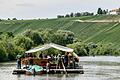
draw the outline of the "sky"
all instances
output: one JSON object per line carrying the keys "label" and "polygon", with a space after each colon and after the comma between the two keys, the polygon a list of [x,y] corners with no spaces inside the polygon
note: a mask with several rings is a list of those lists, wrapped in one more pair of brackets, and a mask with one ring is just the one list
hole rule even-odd
{"label": "sky", "polygon": [[62,15],[73,12],[73,13],[78,12],[86,12],[84,11],[92,12],[96,13],[96,12],[99,7],[103,9],[110,9],[108,10],[119,8],[120,6],[120,0],[0,0],[0,18],[5,19],[10,18],[14,18],[14,17],[18,19],[30,19],[47,18],[54,18],[58,15]]}

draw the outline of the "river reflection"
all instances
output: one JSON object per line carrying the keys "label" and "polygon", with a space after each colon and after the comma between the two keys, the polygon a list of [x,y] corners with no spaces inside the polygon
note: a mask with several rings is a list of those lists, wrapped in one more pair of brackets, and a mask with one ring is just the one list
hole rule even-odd
{"label": "river reflection", "polygon": [[15,64],[17,63],[13,62],[0,63],[0,80],[120,80],[120,57],[108,56],[100,56],[98,57],[80,57],[80,64],[83,65],[85,73],[83,74],[53,74],[55,75],[51,74],[46,74],[37,76],[36,74],[36,76],[20,75],[12,75],[12,70],[15,69],[16,65]]}

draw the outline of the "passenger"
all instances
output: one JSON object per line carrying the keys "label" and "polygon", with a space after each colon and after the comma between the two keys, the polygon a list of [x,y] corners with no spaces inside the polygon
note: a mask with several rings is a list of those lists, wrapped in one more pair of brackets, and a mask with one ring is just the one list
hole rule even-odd
{"label": "passenger", "polygon": [[29,57],[33,57],[33,54],[31,53],[29,53]]}
{"label": "passenger", "polygon": [[47,55],[47,59],[51,59],[51,56],[49,55]]}
{"label": "passenger", "polygon": [[50,63],[46,63],[46,68],[48,74],[49,71]]}
{"label": "passenger", "polygon": [[68,53],[65,53],[64,60],[64,66],[67,67],[68,65]]}
{"label": "passenger", "polygon": [[74,61],[73,56],[70,52],[68,55],[69,61],[68,63],[70,64],[68,64],[70,68],[74,68]]}
{"label": "passenger", "polygon": [[70,52],[68,56],[69,58],[69,62],[72,61],[73,61],[73,56]]}
{"label": "passenger", "polygon": [[32,53],[29,53],[28,56],[28,60],[27,58],[28,64],[28,66],[33,65],[33,57]]}
{"label": "passenger", "polygon": [[39,58],[43,59],[43,55],[42,52],[39,56]]}
{"label": "passenger", "polygon": [[47,54],[44,54],[44,58],[46,59],[47,58]]}
{"label": "passenger", "polygon": [[33,60],[30,56],[29,59],[29,65],[33,65]]}
{"label": "passenger", "polygon": [[17,69],[21,69],[21,55],[19,53],[16,57],[17,61]]}
{"label": "passenger", "polygon": [[33,57],[36,58],[36,56],[37,55],[33,54]]}
{"label": "passenger", "polygon": [[60,69],[62,65],[62,58],[60,54],[59,53],[57,59],[58,59],[57,63],[58,61],[57,65],[59,68]]}
{"label": "passenger", "polygon": [[47,54],[41,54],[43,55],[43,59],[46,59],[47,58]]}
{"label": "passenger", "polygon": [[55,59],[53,55],[52,53],[51,55],[50,55],[52,60],[56,60]]}

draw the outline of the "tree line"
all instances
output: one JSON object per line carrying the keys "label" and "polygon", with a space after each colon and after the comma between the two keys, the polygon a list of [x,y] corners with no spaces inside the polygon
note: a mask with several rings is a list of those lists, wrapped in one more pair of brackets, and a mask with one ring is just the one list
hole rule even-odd
{"label": "tree line", "polygon": [[[88,56],[105,55],[116,55],[116,56],[120,55],[120,49],[115,48],[111,47],[115,44],[109,43],[97,43],[97,44],[92,42],[86,43],[83,42],[76,38],[75,37],[74,33],[70,31],[64,30],[56,30],[58,31],[51,29],[41,29],[35,30],[27,29],[27,30],[21,33],[22,34],[15,35],[11,32],[0,32],[0,62],[2,61],[15,60],[17,54],[19,53],[23,55],[25,52],[26,51],[32,48],[48,43],[54,43],[59,44],[65,46],[67,46],[74,49],[74,52],[80,56]],[[51,54],[58,55],[56,54],[61,53],[61,51],[52,48],[44,51],[43,50],[42,53]],[[41,52],[37,52],[40,53],[41,53]]]}
{"label": "tree line", "polygon": [[107,14],[108,13],[108,9],[104,10],[106,9],[98,8],[97,13],[97,14],[101,15],[102,14]]}
{"label": "tree line", "polygon": [[[75,13],[71,12],[73,13],[62,15],[57,15],[57,18],[63,18],[70,17],[74,17],[87,16],[93,16],[95,14],[92,12],[79,12]],[[98,8],[97,11],[97,15],[106,14],[109,12],[108,9],[106,9]]]}
{"label": "tree line", "polygon": [[[92,12],[78,12],[74,13],[73,12],[63,15],[57,15],[57,18],[65,18],[74,17],[87,16],[92,16],[96,14]],[[98,13],[95,15],[101,15],[106,14],[110,11],[107,9],[98,8],[96,12]],[[17,20],[17,18],[11,18],[13,19],[8,18],[7,20]],[[119,12],[120,12],[120,8],[116,11]],[[3,20],[1,19],[0,19],[1,22]],[[40,20],[40,19],[41,18],[37,19]],[[46,19],[48,19],[47,17]],[[21,20],[23,20],[22,18]]]}
{"label": "tree line", "polygon": [[[43,29],[33,30],[29,29],[25,31],[20,34],[16,35],[15,35],[11,32],[0,32],[0,45],[1,43],[0,48],[0,62],[2,61],[15,60],[15,58],[18,53],[20,54],[24,54],[25,52],[26,51],[32,48],[36,47],[40,45],[42,45],[46,43],[54,43],[66,46],[68,44],[72,44],[73,42],[74,37],[74,33],[70,31],[64,30],[57,30],[57,31],[50,29]],[[56,50],[50,50],[50,52],[54,51],[58,51]]]}
{"label": "tree line", "polygon": [[94,15],[94,13],[86,12],[80,12],[82,13],[78,12],[76,13],[72,13],[64,15],[57,15],[57,18],[61,18],[68,17],[76,17],[85,16],[89,16]]}

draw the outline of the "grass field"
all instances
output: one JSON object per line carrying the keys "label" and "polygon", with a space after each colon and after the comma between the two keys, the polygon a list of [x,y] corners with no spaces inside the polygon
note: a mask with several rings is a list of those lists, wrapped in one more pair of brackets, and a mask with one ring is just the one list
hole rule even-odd
{"label": "grass field", "polygon": [[9,21],[1,21],[0,24],[0,32],[7,32],[9,31],[14,33],[15,34],[21,33],[22,32],[27,29],[32,29],[47,28],[51,28],[56,30],[61,29],[65,30],[69,30],[75,33],[75,36],[85,42],[92,42],[99,43],[97,42],[109,43],[113,43],[114,45],[114,47],[120,47],[120,23],[118,22],[107,22],[103,23],[97,22],[91,23],[93,22],[76,22],[72,20],[79,20],[77,19],[84,20],[118,20],[120,19],[120,15],[98,15],[96,16],[86,16],[70,18],[53,19],[49,19],[33,20],[23,20],[11,21],[13,20]]}

